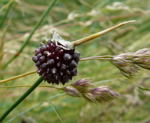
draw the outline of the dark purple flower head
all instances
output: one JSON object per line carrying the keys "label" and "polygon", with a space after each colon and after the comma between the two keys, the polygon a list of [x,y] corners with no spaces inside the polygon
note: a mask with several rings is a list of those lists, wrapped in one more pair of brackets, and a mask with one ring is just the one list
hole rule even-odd
{"label": "dark purple flower head", "polygon": [[72,77],[77,75],[77,67],[79,60],[80,54],[76,52],[75,53],[75,49],[72,49],[64,48],[60,43],[49,40],[47,44],[44,44],[35,50],[35,54],[32,58],[33,62],[34,61],[37,68],[37,73],[41,76],[49,83],[53,83],[57,84],[61,83],[64,84],[70,80],[72,79]]}

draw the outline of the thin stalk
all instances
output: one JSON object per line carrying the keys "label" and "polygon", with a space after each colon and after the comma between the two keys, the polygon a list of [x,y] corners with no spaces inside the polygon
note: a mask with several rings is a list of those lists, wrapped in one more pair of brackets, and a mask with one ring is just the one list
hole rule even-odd
{"label": "thin stalk", "polygon": [[32,74],[36,73],[36,71],[32,71],[30,72],[16,76],[14,76],[10,78],[4,80],[0,80],[0,84],[3,83],[13,80],[21,78]]}
{"label": "thin stalk", "polygon": [[[0,88],[27,88],[33,86],[31,85],[19,85],[15,86],[0,86]],[[56,89],[63,90],[63,88],[52,86],[39,86],[36,88],[51,88]]]}
{"label": "thin stalk", "polygon": [[118,28],[124,25],[135,22],[135,20],[131,20],[131,21],[122,22],[122,23],[116,25],[104,30],[91,35],[80,39],[72,42],[72,43],[74,47],[87,42],[91,40],[101,36],[109,32],[113,31],[113,30]]}
{"label": "thin stalk", "polygon": [[0,38],[0,45],[1,43],[0,48],[0,71],[2,67],[2,63],[4,52],[4,41],[8,27],[9,26],[7,26],[2,33],[2,36]]}
{"label": "thin stalk", "polygon": [[14,110],[28,95],[40,84],[43,80],[43,78],[41,77],[27,90],[13,105],[7,110],[6,109],[6,113],[5,111],[2,116],[0,118],[0,122],[2,122],[7,116],[12,110],[13,112],[13,108]]}
{"label": "thin stalk", "polygon": [[57,1],[58,0],[53,0],[49,5],[47,9],[42,15],[40,21],[39,19],[39,23],[38,21],[35,26],[25,41],[21,47],[15,55],[3,66],[3,70],[4,69],[13,61],[20,55],[29,42],[35,32],[39,27],[45,18],[49,13],[50,11]]}
{"label": "thin stalk", "polygon": [[113,56],[92,56],[90,57],[83,58],[79,59],[82,61],[93,60],[105,60],[109,61],[112,60]]}

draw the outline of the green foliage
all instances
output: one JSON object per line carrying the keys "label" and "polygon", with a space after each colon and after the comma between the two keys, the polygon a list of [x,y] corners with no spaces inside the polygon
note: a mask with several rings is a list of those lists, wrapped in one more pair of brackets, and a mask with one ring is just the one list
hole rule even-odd
{"label": "green foliage", "polygon": [[[117,54],[130,51],[135,51],[144,48],[150,48],[150,36],[149,32],[150,28],[150,10],[149,6],[150,2],[149,0],[126,0],[127,1],[121,0],[116,1],[114,0],[59,0],[56,5],[48,15],[39,28],[32,37],[29,44],[19,57],[4,70],[0,70],[0,78],[6,78],[31,71],[35,69],[31,58],[35,49],[40,43],[42,41],[50,37],[51,31],[55,28],[61,36],[70,41],[76,40],[109,27],[123,21],[128,20],[136,19],[137,23],[123,27],[106,35],[101,38],[95,39],[91,42],[77,47],[77,50],[81,52],[81,57],[86,57],[88,56]],[[122,97],[113,101],[113,102],[98,104],[93,104],[79,98],[70,97],[57,90],[48,88],[39,88],[33,93],[18,107],[10,114],[6,120],[11,123],[16,123],[22,120],[33,120],[37,122],[44,123],[50,122],[55,123],[59,122],[70,123],[77,123],[75,122],[84,123],[92,123],[104,122],[108,123],[113,122],[144,122],[142,123],[150,122],[149,115],[149,110],[150,106],[149,99],[149,92],[150,84],[149,71],[145,70],[141,71],[132,78],[128,79],[121,74],[118,69],[108,62],[94,60],[96,61],[88,61],[80,62],[78,70],[78,76],[72,81],[84,78],[92,79],[92,83],[97,86],[100,85],[106,85],[110,87],[114,90],[120,93]],[[10,10],[7,17],[6,14],[8,7],[1,9],[10,2],[9,1],[1,0],[0,3],[0,21],[6,16],[5,23],[0,30],[0,40],[2,39],[4,44],[3,51],[3,59],[0,63],[4,65],[20,48],[29,35],[34,26],[40,19],[40,17],[43,12],[48,6],[49,0],[25,0],[15,1],[15,3]],[[0,115],[20,96],[27,90],[23,88],[0,88]],[[33,75],[7,83],[6,86],[25,85],[32,85],[34,81],[38,78],[38,75]],[[43,86],[48,84],[43,82]]]}

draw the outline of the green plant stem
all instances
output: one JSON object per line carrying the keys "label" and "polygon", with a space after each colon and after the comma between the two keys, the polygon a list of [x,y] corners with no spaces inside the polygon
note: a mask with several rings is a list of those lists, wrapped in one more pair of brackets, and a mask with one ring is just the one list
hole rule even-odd
{"label": "green plant stem", "polygon": [[27,90],[13,105],[7,110],[7,111],[3,113],[3,114],[0,118],[0,123],[4,120],[11,111],[13,111],[13,109],[15,109],[27,96],[40,84],[43,80],[43,78],[41,77]]}
{"label": "green plant stem", "polygon": [[14,3],[14,1],[9,1],[11,2],[8,7],[4,16],[1,20],[0,24],[0,28],[2,28],[4,25],[6,19]]}
{"label": "green plant stem", "polygon": [[49,5],[47,9],[42,15],[40,21],[39,19],[39,23],[38,21],[37,23],[27,38],[21,47],[15,55],[3,66],[3,70],[4,69],[13,61],[20,55],[29,42],[35,32],[41,24],[50,11],[57,1],[58,0],[53,0]]}

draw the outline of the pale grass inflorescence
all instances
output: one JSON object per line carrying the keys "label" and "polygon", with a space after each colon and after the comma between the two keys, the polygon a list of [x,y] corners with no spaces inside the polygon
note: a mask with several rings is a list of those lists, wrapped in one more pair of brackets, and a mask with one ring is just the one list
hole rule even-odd
{"label": "pale grass inflorescence", "polygon": [[113,91],[106,86],[102,86],[94,88],[90,83],[89,80],[84,79],[80,79],[82,80],[79,80],[75,82],[68,87],[65,87],[64,90],[68,95],[76,97],[81,97],[91,102],[97,103],[106,102],[111,100],[119,96],[119,94]]}
{"label": "pale grass inflorescence", "polygon": [[118,67],[123,74],[128,77],[132,76],[141,68],[147,69],[150,70],[150,48],[146,48],[139,50],[135,52],[132,52],[124,53],[114,56],[113,57],[111,60],[112,63],[117,67]]}

